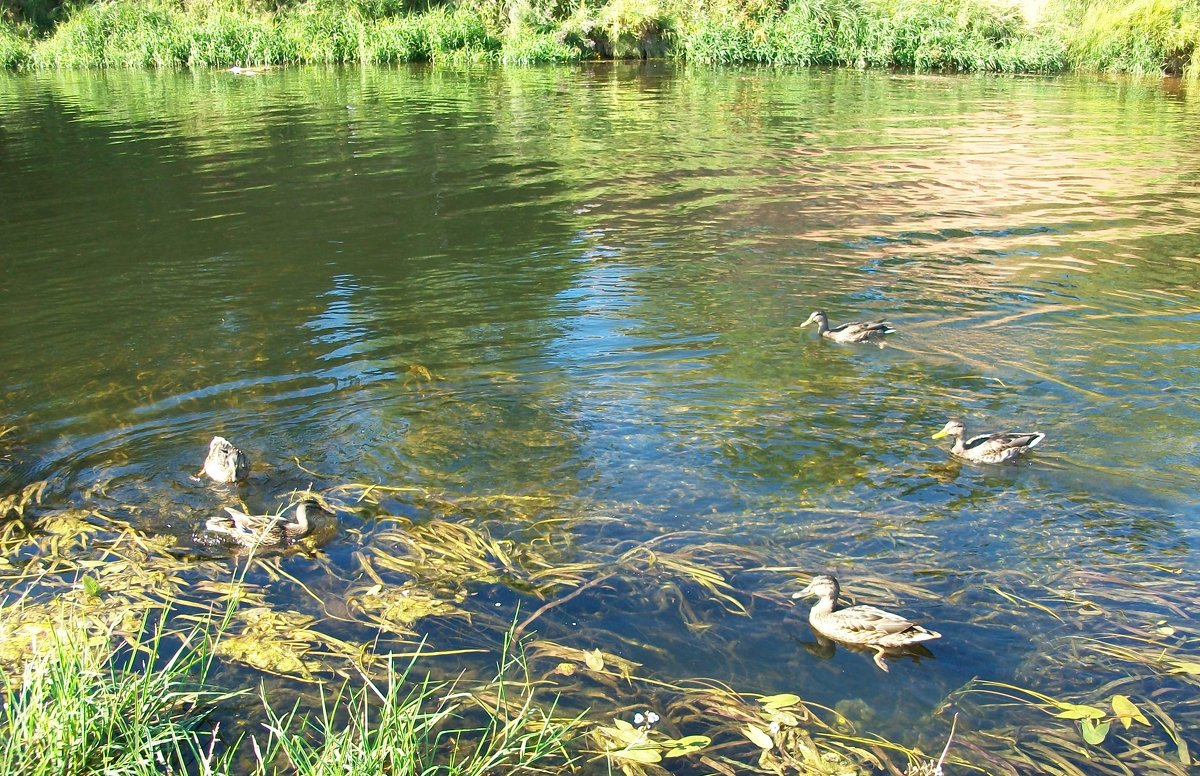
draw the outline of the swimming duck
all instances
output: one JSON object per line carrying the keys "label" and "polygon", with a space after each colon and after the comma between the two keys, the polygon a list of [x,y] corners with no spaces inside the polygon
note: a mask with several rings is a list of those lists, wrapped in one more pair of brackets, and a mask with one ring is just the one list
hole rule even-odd
{"label": "swimming duck", "polygon": [[925,641],[940,638],[941,634],[924,628],[903,617],[867,605],[858,605],[839,610],[834,609],[840,593],[840,585],[833,576],[819,575],[812,579],[806,588],[791,597],[796,598],[817,595],[821,599],[810,610],[809,623],[817,633],[838,642],[869,647],[875,650],[874,663],[885,672],[889,669],[883,659],[886,651],[899,649]]}
{"label": "swimming duck", "polygon": [[244,480],[249,474],[249,462],[247,456],[240,450],[223,437],[215,436],[210,442],[208,454],[202,472],[213,480],[220,483],[230,483]]}
{"label": "swimming duck", "polygon": [[955,456],[979,463],[1000,463],[1012,461],[1040,443],[1046,436],[1041,433],[1001,433],[985,434],[962,440],[966,433],[964,422],[959,419],[950,419],[941,430],[931,437],[937,439],[951,435],[955,440],[950,452]]}
{"label": "swimming duck", "polygon": [[823,310],[816,310],[800,327],[804,327],[815,322],[818,327],[818,333],[825,338],[838,342],[847,343],[878,342],[884,335],[896,332],[887,322],[854,322],[842,324],[836,327],[830,328],[827,315]]}
{"label": "swimming duck", "polygon": [[211,518],[205,524],[206,530],[229,537],[233,541],[246,547],[278,546],[307,534],[311,529],[309,510],[316,512],[324,512],[315,499],[305,499],[296,504],[294,520],[287,520],[284,514],[251,515],[231,507],[224,507],[229,516],[219,516]]}

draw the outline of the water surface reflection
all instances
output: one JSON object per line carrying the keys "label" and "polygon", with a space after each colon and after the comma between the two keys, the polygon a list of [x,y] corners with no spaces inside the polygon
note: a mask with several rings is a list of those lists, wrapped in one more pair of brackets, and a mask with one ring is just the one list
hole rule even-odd
{"label": "water surface reflection", "polygon": [[[1114,691],[1157,700],[1184,730],[1197,724],[1193,675],[1158,676],[1088,647],[1169,623],[1175,635],[1155,647],[1194,661],[1199,410],[1196,357],[1199,142],[1194,101],[1151,83],[837,72],[701,71],[609,65],[583,68],[456,72],[441,70],[280,70],[251,80],[217,72],[0,75],[0,223],[5,235],[0,352],[5,368],[3,491],[49,478],[45,510],[72,504],[100,509],[187,546],[202,519],[231,499],[269,510],[291,489],[374,483],[401,487],[389,492],[340,491],[345,531],[317,555],[277,558],[271,604],[328,617],[297,582],[339,601],[364,581],[363,556],[390,586],[423,579],[420,568],[384,565],[386,553],[407,553],[386,514],[424,526],[474,525],[555,565],[613,563],[613,577],[540,617],[533,631],[579,649],[602,646],[669,684],[699,675],[763,693],[792,691],[843,712],[864,730],[928,748],[945,739],[947,703],[969,712],[972,729],[1008,734],[1027,717],[955,693],[977,676],[1098,703]],[[788,595],[813,573],[830,570],[858,600],[929,616],[944,635],[925,660],[902,661],[882,677],[864,656],[817,643]],[[473,618],[422,621],[436,648],[495,647],[503,629],[569,588],[539,579],[532,555],[508,570],[430,584]],[[1040,429],[1048,440],[1019,467],[959,465],[929,436],[954,414],[981,430]],[[192,480],[212,433],[234,438],[258,461],[248,487],[223,492]],[[796,327],[818,306],[836,320],[888,318],[900,331],[883,349],[836,346]],[[630,684],[617,700],[557,678],[601,716],[670,698]],[[650,562],[635,547],[644,542],[718,571],[727,589]],[[1176,749],[1160,724],[1127,735],[1174,758]],[[1110,752],[1146,768],[1171,769],[1116,743]],[[368,630],[329,619],[326,629],[347,639],[368,638]],[[194,577],[224,572],[196,562]]]}

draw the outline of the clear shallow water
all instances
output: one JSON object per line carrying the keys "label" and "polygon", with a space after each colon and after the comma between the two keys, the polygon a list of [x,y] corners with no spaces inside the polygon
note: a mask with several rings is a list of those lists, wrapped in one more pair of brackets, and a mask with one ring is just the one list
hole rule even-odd
{"label": "clear shallow water", "polygon": [[[549,497],[537,514],[489,514],[493,531],[570,518],[563,535],[549,535],[564,564],[681,530],[677,548],[720,542],[757,557],[728,573],[752,616],[729,615],[693,585],[678,588],[708,627],[690,628],[661,579],[631,577],[584,595],[538,620],[539,634],[583,649],[602,644],[664,680],[709,676],[746,691],[795,692],[829,706],[856,699],[866,729],[914,743],[913,720],[935,741],[945,737],[941,703],[976,675],[1078,699],[1132,668],[1055,658],[1083,639],[1168,621],[1177,655],[1196,659],[1195,612],[1138,591],[1195,590],[1200,424],[1197,347],[1200,311],[1200,112],[1194,99],[1159,83],[923,76],[845,72],[698,71],[625,65],[512,71],[282,70],[247,79],[226,74],[78,73],[0,77],[0,363],[5,364],[0,424],[13,427],[1,491],[49,478],[47,508],[97,499],[144,530],[175,535],[186,548],[197,525],[236,495],[254,509],[273,509],[291,488],[377,482],[464,497]],[[902,661],[883,676],[859,653],[813,654],[804,614],[785,597],[817,571],[833,570],[860,599],[928,617],[945,636],[930,645],[937,660]],[[285,557],[289,572],[336,599],[357,576],[354,551],[369,545],[381,512],[428,520],[425,502],[400,494],[343,518],[347,530],[325,548],[326,563]],[[957,465],[930,435],[954,414],[979,431],[1039,429],[1048,440],[1020,467]],[[541,605],[528,591],[501,583],[471,587],[479,628],[428,624],[437,647],[496,642],[488,623]],[[235,494],[191,481],[212,433],[231,437],[257,462],[251,483]],[[837,321],[887,317],[900,331],[885,348],[833,346],[796,327],[818,306]],[[1183,725],[1191,680],[1159,677],[1124,691],[1150,693]],[[283,585],[273,603],[302,609],[312,603]],[[1002,713],[972,708],[972,728],[1000,724]],[[1080,617],[1080,600],[1096,600],[1104,615]]]}

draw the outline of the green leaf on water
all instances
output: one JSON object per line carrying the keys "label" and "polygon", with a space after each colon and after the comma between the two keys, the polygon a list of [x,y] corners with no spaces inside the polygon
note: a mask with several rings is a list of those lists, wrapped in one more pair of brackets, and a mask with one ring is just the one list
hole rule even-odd
{"label": "green leaf on water", "polygon": [[1081,730],[1083,739],[1089,744],[1094,745],[1098,745],[1104,741],[1109,731],[1111,723],[1107,721],[1097,723],[1094,719],[1081,719]]}
{"label": "green leaf on water", "polygon": [[759,701],[767,710],[776,710],[781,709],[798,704],[802,700],[799,696],[789,693],[784,693],[760,698]]}
{"label": "green leaf on water", "polygon": [[1123,725],[1125,729],[1129,729],[1133,721],[1137,721],[1145,725],[1149,726],[1149,721],[1136,705],[1126,695],[1116,694],[1111,699],[1111,704],[1117,717]]}
{"label": "green leaf on water", "polygon": [[1191,675],[1200,675],[1200,663],[1184,661],[1171,661],[1171,673],[1185,673]]}
{"label": "green leaf on water", "polygon": [[100,597],[104,591],[101,585],[94,577],[84,576],[81,581],[84,592],[90,597]]}
{"label": "green leaf on water", "polygon": [[766,750],[773,748],[774,742],[769,734],[755,725],[750,724],[742,729],[743,734],[753,743],[761,749]]}
{"label": "green leaf on water", "polygon": [[1105,717],[1105,712],[1098,708],[1086,705],[1059,702],[1057,705],[1062,711],[1055,716],[1059,718],[1068,719],[1093,720]]}
{"label": "green leaf on water", "polygon": [[701,735],[691,735],[680,739],[663,742],[663,745],[672,747],[665,752],[665,757],[669,758],[682,756],[702,750],[711,743],[711,738]]}
{"label": "green leaf on water", "polygon": [[648,764],[662,761],[662,756],[658,750],[654,748],[637,747],[608,752],[612,757],[635,762]]}

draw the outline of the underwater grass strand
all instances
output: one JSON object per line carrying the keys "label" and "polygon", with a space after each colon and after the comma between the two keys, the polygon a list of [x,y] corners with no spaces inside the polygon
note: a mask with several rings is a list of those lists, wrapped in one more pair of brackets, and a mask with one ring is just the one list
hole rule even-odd
{"label": "underwater grass strand", "polygon": [[[470,622],[469,644],[493,643],[523,624],[492,612],[470,595],[493,584],[543,608],[533,608],[540,638],[527,644],[516,695],[503,694],[478,675],[477,666],[438,666],[443,676],[465,670],[450,707],[465,726],[444,728],[481,736],[480,762],[496,764],[495,751],[509,752],[517,734],[560,724],[557,714],[536,712],[531,723],[516,723],[527,691],[552,689],[566,700],[600,736],[596,751],[619,767],[650,766],[636,758],[674,753],[745,772],[883,770],[903,772],[896,752],[917,763],[917,748],[859,733],[843,715],[787,694],[762,695],[646,672],[632,656],[685,647],[696,633],[749,613],[752,598],[785,605],[784,587],[831,561],[857,570],[852,592],[869,601],[937,599],[947,585],[933,571],[947,567],[946,558],[897,544],[883,545],[876,559],[857,558],[844,550],[810,549],[807,530],[789,532],[765,550],[743,547],[707,531],[671,531],[615,544],[586,535],[588,505],[539,496],[459,498],[415,488],[368,491],[362,504],[363,532],[342,537],[351,552],[346,568],[312,561],[302,553],[235,559],[234,566],[176,558],[172,542],[93,509],[56,510],[34,503],[23,521],[32,530],[18,550],[28,562],[24,606],[160,610],[166,600],[178,600],[174,634],[226,608],[226,620],[209,652],[213,660],[257,676],[278,676],[316,689],[335,677],[354,679],[359,695],[336,695],[317,712],[298,706],[290,712],[265,711],[270,730],[259,743],[259,770],[285,760],[319,766],[322,756],[356,769],[377,761],[379,710],[399,655],[447,656],[469,652],[454,643],[402,651],[434,623]],[[1118,626],[1117,612],[1146,628],[1185,611],[1193,587],[1166,588],[1162,569],[1067,569],[966,572],[963,578],[986,581],[998,591],[1033,590],[1026,596],[988,595],[995,605],[1063,631],[1078,629],[1096,639],[1063,641],[1072,648],[1038,656],[1021,669],[1046,679],[1033,695],[1013,684],[978,685],[1005,693],[1013,704],[995,711],[960,692],[951,699],[977,711],[970,731],[959,731],[955,751],[998,772],[1027,773],[1050,764],[1065,771],[1177,773],[1189,751],[1181,732],[1194,726],[1197,712],[1172,701],[1169,713],[1148,697],[1147,681],[1167,682],[1154,697],[1192,689],[1191,676],[1146,667],[1139,650],[1156,650],[1155,642],[1101,635]],[[626,615],[666,610],[688,627],[672,640],[645,646],[600,628],[564,628],[565,637],[544,636],[572,601]],[[639,740],[611,715],[636,704],[669,711],[670,726]],[[1072,712],[1109,727],[1103,748],[1084,743],[1078,719],[1029,724],[1022,715],[1033,703],[1044,713]],[[839,541],[854,542],[864,529],[834,510],[816,520]],[[1186,663],[1190,627],[1182,618],[1175,622],[1171,656]],[[1080,680],[1080,653],[1093,650],[1103,681]],[[413,518],[383,514],[391,498],[404,498]],[[108,627],[93,638],[129,638],[136,626]],[[328,725],[362,709],[354,734]],[[1120,693],[1152,724],[1144,725],[1114,699]],[[282,603],[294,592],[309,611],[288,611]],[[330,591],[345,601],[345,610],[326,611]],[[908,519],[901,509],[884,521],[891,531]],[[869,572],[881,558],[890,562],[886,576]],[[1124,660],[1116,680],[1105,660]],[[770,527],[774,514],[747,516]],[[633,509],[624,505],[603,505],[607,513]],[[201,743],[183,736],[180,748]],[[456,628],[441,626],[439,641]],[[335,621],[354,636],[330,629]]]}

